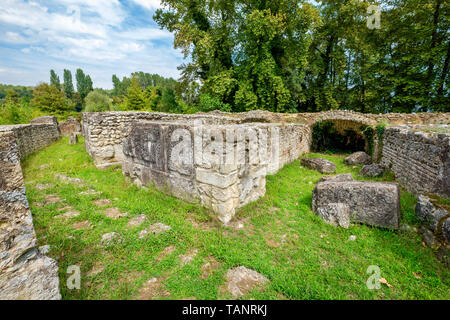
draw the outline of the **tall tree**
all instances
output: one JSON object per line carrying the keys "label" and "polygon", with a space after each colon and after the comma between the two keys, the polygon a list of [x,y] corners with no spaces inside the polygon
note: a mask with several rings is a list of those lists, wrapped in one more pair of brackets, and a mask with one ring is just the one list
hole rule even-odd
{"label": "tall tree", "polygon": [[74,92],[74,89],[72,75],[71,71],[65,69],[64,72],[64,85],[63,83],[64,93],[66,98],[71,99]]}
{"label": "tall tree", "polygon": [[60,90],[61,90],[61,85],[59,76],[56,74],[54,70],[50,70],[50,84],[55,86],[56,87]]}
{"label": "tall tree", "polygon": [[90,76],[85,74],[82,69],[77,69],[76,73],[77,89],[77,90],[80,95],[80,97],[84,104],[84,102],[86,97],[93,89],[93,84]]}

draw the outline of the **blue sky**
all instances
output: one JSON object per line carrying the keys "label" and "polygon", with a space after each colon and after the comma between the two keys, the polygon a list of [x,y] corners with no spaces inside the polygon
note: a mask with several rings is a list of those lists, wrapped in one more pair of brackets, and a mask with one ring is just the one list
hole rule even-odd
{"label": "blue sky", "polygon": [[183,61],[183,56],[180,51],[173,48],[173,34],[159,28],[152,18],[156,9],[160,7],[160,0],[44,0],[40,1],[14,0],[0,0],[0,83],[23,85],[35,85],[43,81],[48,82],[50,69],[54,69],[63,81],[63,69],[70,69],[74,75],[77,68],[81,68],[92,77],[95,87],[112,88],[111,78],[114,73],[120,77],[128,76],[135,71],[157,73],[163,76],[178,78],[179,74],[177,68]]}

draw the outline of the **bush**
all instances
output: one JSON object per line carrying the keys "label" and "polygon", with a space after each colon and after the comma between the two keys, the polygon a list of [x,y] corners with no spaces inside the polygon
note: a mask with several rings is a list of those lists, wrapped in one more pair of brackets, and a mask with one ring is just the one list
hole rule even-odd
{"label": "bush", "polygon": [[225,104],[217,98],[211,96],[207,94],[202,94],[200,97],[199,107],[200,111],[205,112],[213,111],[215,110],[219,110],[225,112],[231,112],[232,110],[231,106],[229,104]]}
{"label": "bush", "polygon": [[90,92],[85,99],[86,103],[85,111],[88,112],[100,112],[109,111],[111,108],[112,104],[112,100],[108,96],[97,89],[94,89],[96,90]]}
{"label": "bush", "polygon": [[33,98],[30,103],[31,106],[38,109],[47,114],[55,115],[59,114],[63,114],[74,108],[65,97],[63,92],[56,87],[52,85],[46,83],[42,83],[36,87],[33,91]]}

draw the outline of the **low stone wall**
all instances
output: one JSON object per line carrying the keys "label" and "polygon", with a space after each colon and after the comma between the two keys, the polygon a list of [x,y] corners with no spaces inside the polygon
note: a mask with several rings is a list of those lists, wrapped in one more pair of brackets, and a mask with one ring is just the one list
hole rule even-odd
{"label": "low stone wall", "polygon": [[0,126],[0,132],[5,132],[10,131],[14,134],[18,147],[20,158],[21,159],[36,151],[40,150],[61,138],[61,136],[56,118],[52,117],[41,117],[43,118],[38,118],[32,121],[28,124],[5,126]]}
{"label": "low stone wall", "polygon": [[[20,158],[38,148],[25,145],[30,141],[53,141],[53,131],[46,123],[28,126],[14,126],[9,132],[1,128],[0,133],[0,300],[21,299],[19,300],[30,299],[35,300],[60,299],[58,271],[57,263],[40,252],[37,247],[37,240],[34,230],[32,217],[27,199],[20,162]],[[34,133],[38,134],[41,138],[29,136]],[[46,129],[51,132],[44,135]],[[44,142],[38,146],[42,146]]]}
{"label": "low stone wall", "polygon": [[383,144],[381,164],[394,172],[396,180],[404,186],[407,190],[416,194],[438,194],[443,196],[450,197],[450,134],[417,131],[412,127],[394,127],[386,128],[383,139]]}
{"label": "low stone wall", "polygon": [[36,246],[37,241],[33,225],[32,217],[27,199],[20,160],[33,152],[39,150],[61,138],[56,117],[40,117],[24,125],[0,126],[0,299],[60,299],[58,269],[56,262],[40,253]]}
{"label": "low stone wall", "polygon": [[60,122],[58,126],[62,136],[69,136],[73,133],[81,133],[81,125],[79,121],[72,117],[69,117],[67,121],[63,122]]}

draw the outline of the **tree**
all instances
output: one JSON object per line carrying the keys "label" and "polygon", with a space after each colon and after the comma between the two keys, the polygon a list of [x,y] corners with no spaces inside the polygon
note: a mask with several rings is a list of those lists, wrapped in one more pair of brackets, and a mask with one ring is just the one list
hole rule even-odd
{"label": "tree", "polygon": [[180,111],[179,108],[176,98],[174,90],[170,88],[166,88],[162,93],[160,104],[160,111],[165,112],[167,112],[176,113]]}
{"label": "tree", "polygon": [[65,96],[67,99],[71,99],[74,92],[74,88],[72,78],[72,74],[70,70],[66,70],[65,68],[64,73],[64,83],[63,88],[64,86],[64,92]]}
{"label": "tree", "polygon": [[43,83],[37,86],[36,86],[33,92],[33,98],[31,101],[31,106],[37,108],[46,113],[55,115],[56,114],[62,114],[70,110],[71,106],[68,101],[65,97],[63,92],[59,90],[56,86],[50,85],[46,83]]}
{"label": "tree", "polygon": [[149,110],[150,108],[149,100],[147,96],[145,91],[140,87],[138,82],[136,78],[133,76],[131,80],[131,83],[127,90],[126,105],[127,109],[130,110],[142,110],[146,109]]}
{"label": "tree", "polygon": [[156,10],[155,20],[160,26],[175,33],[174,46],[182,50],[186,57],[190,57],[192,62],[182,66],[182,85],[178,89],[185,89],[181,96],[191,98],[193,88],[187,84],[198,81],[202,84],[198,94],[207,94],[210,98],[219,99],[223,104],[232,106],[234,111],[240,111],[258,108],[280,112],[292,110],[292,101],[296,104],[303,100],[302,85],[308,45],[310,36],[308,32],[310,27],[317,18],[317,11],[305,1],[289,0],[272,1],[258,0],[251,1],[233,0],[204,1],[184,0],[162,0],[165,9]]}
{"label": "tree", "polygon": [[88,94],[85,100],[86,102],[86,106],[85,111],[88,112],[98,112],[109,111],[111,107],[112,103],[112,99],[111,99],[105,94],[100,91],[102,90],[95,89]]}
{"label": "tree", "polygon": [[84,102],[86,97],[93,89],[93,84],[90,76],[85,74],[82,69],[77,69],[76,73],[77,89],[77,90],[80,95],[82,101]]}
{"label": "tree", "polygon": [[60,90],[61,90],[61,85],[59,76],[56,74],[54,70],[50,70],[50,84],[54,86]]}

